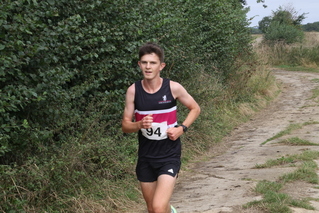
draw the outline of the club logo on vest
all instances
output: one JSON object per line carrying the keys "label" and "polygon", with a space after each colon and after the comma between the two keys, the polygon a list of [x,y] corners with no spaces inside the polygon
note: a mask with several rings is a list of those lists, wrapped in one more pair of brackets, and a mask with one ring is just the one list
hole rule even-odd
{"label": "club logo on vest", "polygon": [[167,100],[167,96],[165,95],[163,96],[162,97],[163,100],[158,102],[160,103],[158,104],[162,104],[171,103],[171,100]]}

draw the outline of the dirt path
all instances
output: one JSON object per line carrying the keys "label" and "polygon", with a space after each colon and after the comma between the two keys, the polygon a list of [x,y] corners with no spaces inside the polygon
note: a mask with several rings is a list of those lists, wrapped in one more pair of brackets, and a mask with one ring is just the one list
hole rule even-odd
{"label": "dirt path", "polygon": [[[314,79],[319,79],[319,74],[279,71],[274,71],[276,78],[283,83],[283,90],[279,97],[268,107],[257,114],[248,122],[239,126],[225,140],[222,144],[225,148],[225,152],[204,162],[196,163],[191,166],[190,170],[181,174],[172,199],[172,203],[176,208],[179,213],[193,213],[198,212],[202,213],[251,212],[257,213],[257,210],[244,210],[239,207],[248,202],[260,198],[251,190],[259,180],[267,180],[274,181],[282,174],[293,171],[294,167],[281,168],[259,169],[252,169],[253,165],[265,163],[268,159],[275,159],[290,154],[295,154],[300,153],[306,149],[319,150],[319,146],[290,146],[280,145],[276,142],[284,137],[269,142],[261,146],[263,142],[285,129],[291,124],[301,124],[308,121],[319,121],[319,105],[316,99],[311,98],[313,89],[319,86],[319,81],[314,81]],[[300,182],[287,187],[286,192],[295,197],[310,197],[319,198],[319,189],[315,189],[313,185]],[[308,140],[319,144],[319,124],[312,124],[292,132],[289,137],[293,136]],[[319,201],[311,203],[318,211],[312,211],[301,209],[293,208],[293,212],[304,213],[319,212]]]}

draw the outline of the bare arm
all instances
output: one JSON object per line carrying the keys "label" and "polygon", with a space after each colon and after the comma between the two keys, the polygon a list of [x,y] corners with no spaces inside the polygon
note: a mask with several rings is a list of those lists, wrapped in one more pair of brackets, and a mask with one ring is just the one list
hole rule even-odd
{"label": "bare arm", "polygon": [[[196,101],[193,98],[185,89],[183,86],[176,82],[171,81],[170,83],[171,89],[173,96],[177,99],[185,106],[189,109],[189,112],[182,124],[188,127],[194,122],[199,115],[200,113],[200,108]],[[183,131],[181,127],[179,128],[170,128],[168,131],[168,135],[172,140],[176,140],[179,136],[183,134]]]}
{"label": "bare arm", "polygon": [[151,128],[151,124],[153,121],[152,115],[148,115],[141,120],[142,121],[134,122],[133,119],[135,107],[134,103],[135,91],[135,86],[133,83],[128,89],[126,95],[125,101],[125,105],[122,122],[122,131],[125,133],[131,133],[136,132],[142,128]]}

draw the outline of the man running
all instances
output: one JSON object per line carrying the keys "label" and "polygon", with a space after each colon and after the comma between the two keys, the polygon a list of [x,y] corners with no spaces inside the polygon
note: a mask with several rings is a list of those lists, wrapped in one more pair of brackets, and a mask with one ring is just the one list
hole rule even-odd
{"label": "man running", "polygon": [[[149,213],[176,213],[175,208],[170,205],[170,201],[181,164],[181,145],[180,136],[187,131],[188,127],[193,123],[200,113],[200,107],[190,94],[186,91],[184,87],[178,83],[165,78],[160,78],[160,72],[165,68],[164,57],[164,52],[162,48],[156,44],[148,42],[139,49],[139,59],[138,64],[143,74],[143,79],[134,83],[127,89],[125,107],[123,115],[122,126],[123,132],[128,133],[138,132],[139,149],[138,150],[138,160],[136,168],[136,172],[147,207]],[[190,110],[185,120],[179,125],[177,121],[177,109],[176,102],[177,100]]]}

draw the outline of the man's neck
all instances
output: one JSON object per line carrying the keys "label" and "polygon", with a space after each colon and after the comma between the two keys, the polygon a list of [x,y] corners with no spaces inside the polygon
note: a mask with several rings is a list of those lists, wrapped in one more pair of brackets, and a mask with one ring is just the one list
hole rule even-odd
{"label": "man's neck", "polygon": [[159,78],[151,79],[143,79],[142,82],[143,87],[146,92],[151,93],[151,94],[156,92],[161,88],[163,80],[161,77],[157,77]]}

